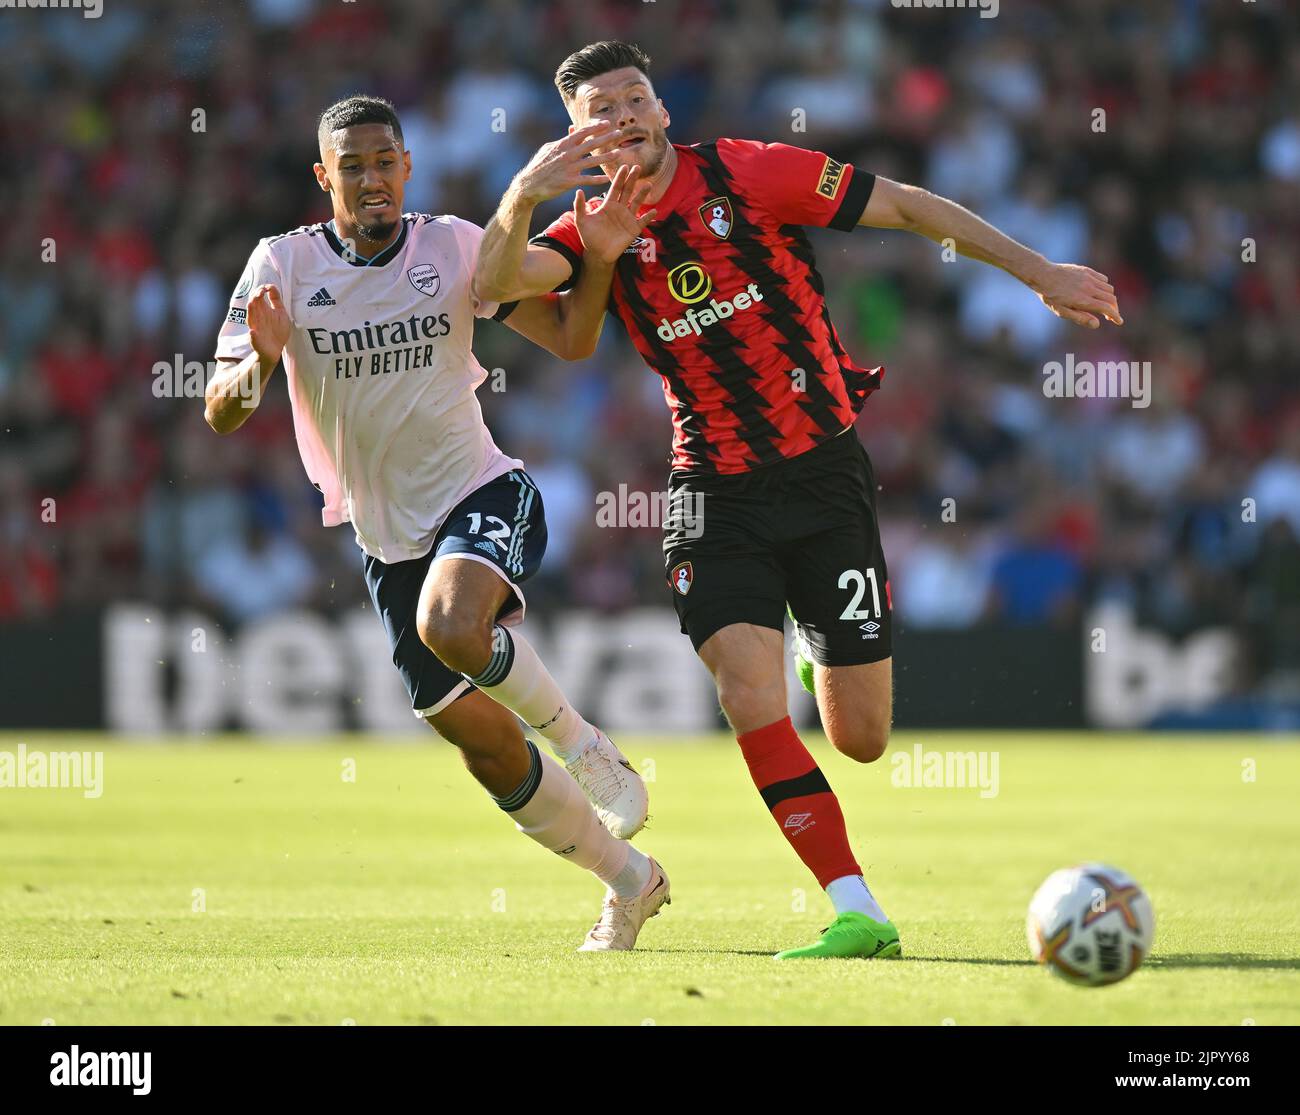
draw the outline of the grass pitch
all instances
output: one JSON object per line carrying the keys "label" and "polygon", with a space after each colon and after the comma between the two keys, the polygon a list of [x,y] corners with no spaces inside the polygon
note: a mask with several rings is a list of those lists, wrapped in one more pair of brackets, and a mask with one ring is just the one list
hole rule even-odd
{"label": "grass pitch", "polygon": [[[599,912],[600,885],[520,836],[463,770],[453,749],[435,739],[392,747],[362,737],[267,748],[234,740],[127,747],[93,736],[0,735],[0,750],[105,750],[103,797],[88,801],[78,789],[0,789],[0,1024],[259,1023],[896,1024],[1197,1023],[1300,1024],[1300,750],[1265,737],[898,734],[890,751],[998,751],[999,793],[892,785],[890,759],[862,768],[810,736],[810,745],[842,801],[867,879],[902,933],[902,960],[775,963],[773,951],[809,941],[829,920],[827,903],[765,813],[731,738],[618,737],[619,746],[651,774],[652,826],[636,840],[670,872],[674,899],[631,955],[578,955],[574,950]],[[1108,989],[1074,989],[1029,962],[1023,922],[1030,895],[1052,869],[1092,858],[1134,873],[1152,897],[1157,920],[1154,954],[1131,979]]]}

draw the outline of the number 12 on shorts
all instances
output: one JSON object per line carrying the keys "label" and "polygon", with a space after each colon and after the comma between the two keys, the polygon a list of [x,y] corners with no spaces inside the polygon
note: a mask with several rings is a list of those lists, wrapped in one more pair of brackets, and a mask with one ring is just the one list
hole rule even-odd
{"label": "number 12 on shorts", "polygon": [[[477,512],[469,512],[470,522],[469,534],[481,534],[503,548],[508,549],[512,532],[510,525],[500,518],[492,515],[483,516]],[[484,519],[490,524],[495,524],[494,530],[481,530]]]}
{"label": "number 12 on shorts", "polygon": [[[841,589],[852,589],[853,595],[839,618],[843,620],[866,620],[882,617],[881,603],[876,572],[874,568],[868,568],[864,573],[855,569],[846,569],[839,577],[837,587]],[[872,601],[874,610],[861,610],[861,606],[869,581]]]}

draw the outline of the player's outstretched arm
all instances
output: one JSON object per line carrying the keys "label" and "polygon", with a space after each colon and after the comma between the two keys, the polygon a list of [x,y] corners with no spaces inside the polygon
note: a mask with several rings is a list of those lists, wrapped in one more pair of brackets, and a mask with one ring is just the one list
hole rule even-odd
{"label": "player's outstretched arm", "polygon": [[292,324],[278,288],[265,283],[253,291],[247,302],[247,319],[253,351],[241,361],[219,360],[219,371],[207,385],[205,391],[205,418],[211,428],[219,434],[231,433],[243,424],[260,402],[265,385],[277,364],[290,335]]}
{"label": "player's outstretched arm", "polygon": [[1102,316],[1116,325],[1123,325],[1113,286],[1104,275],[1081,265],[1053,263],[1012,239],[960,205],[917,187],[877,177],[870,199],[858,223],[870,227],[907,229],[939,242],[951,241],[961,255],[1000,267],[1034,290],[1051,311],[1060,317],[1089,328],[1098,328]]}
{"label": "player's outstretched arm", "polygon": [[574,130],[563,139],[544,145],[514,178],[488,225],[480,245],[473,290],[481,301],[504,302],[519,300],[551,292],[569,278],[573,268],[559,252],[527,244],[532,215],[536,205],[583,185],[607,183],[609,179],[603,173],[588,174],[605,157],[595,152],[604,145],[616,143],[621,133],[604,120]]}
{"label": "player's outstretched arm", "polygon": [[656,209],[637,214],[651,183],[639,181],[640,168],[623,166],[616,171],[600,209],[588,214],[585,196],[580,189],[575,195],[573,217],[583,244],[583,266],[574,288],[562,294],[547,294],[522,301],[505,319],[508,326],[565,360],[585,359],[594,353],[604,321],[615,266],[621,256],[656,215]]}

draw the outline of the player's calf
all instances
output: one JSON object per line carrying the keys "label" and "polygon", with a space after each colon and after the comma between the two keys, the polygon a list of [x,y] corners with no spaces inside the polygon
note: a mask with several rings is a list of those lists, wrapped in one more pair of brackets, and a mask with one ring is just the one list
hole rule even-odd
{"label": "player's calf", "polygon": [[828,737],[836,750],[847,757],[864,764],[874,762],[881,758],[887,749],[891,729],[887,723],[854,724],[850,729],[841,727],[835,731],[828,730]]}
{"label": "player's calf", "polygon": [[481,694],[471,691],[439,712],[426,716],[426,721],[443,738],[458,748],[468,771],[489,793],[498,796],[507,794],[520,784],[529,770],[530,760],[525,739],[517,718],[500,705]]}
{"label": "player's calf", "polygon": [[857,762],[870,763],[879,760],[887,749],[892,721],[892,658],[870,663],[831,667],[817,666],[817,698],[823,726],[835,750]]}
{"label": "player's calf", "polygon": [[571,775],[541,754],[535,745],[524,737],[517,718],[510,711],[481,692],[472,691],[425,719],[438,733],[461,750],[467,768],[524,835],[569,862],[587,870],[607,885],[603,916],[583,946],[586,951],[632,948],[643,923],[669,901],[667,879],[657,863],[609,831]]}
{"label": "player's calf", "polygon": [[489,697],[517,715],[546,739],[595,809],[602,824],[619,839],[628,839],[643,827],[648,817],[648,794],[644,781],[610,740],[576,712],[523,634],[494,622],[512,590],[504,580],[483,563],[450,555],[435,564],[422,593],[417,622],[422,640],[444,665],[460,673]]}

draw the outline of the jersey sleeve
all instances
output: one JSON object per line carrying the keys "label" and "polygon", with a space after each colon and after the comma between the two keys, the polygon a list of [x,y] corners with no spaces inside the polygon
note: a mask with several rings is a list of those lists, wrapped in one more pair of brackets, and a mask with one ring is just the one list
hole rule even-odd
{"label": "jersey sleeve", "polygon": [[736,181],[739,193],[763,206],[781,222],[850,231],[856,226],[869,200],[875,181],[874,174],[836,160],[824,153],[783,144],[721,138],[717,143],[718,154]]}
{"label": "jersey sleeve", "polygon": [[[568,209],[539,234],[531,238],[528,243],[556,251],[568,261],[572,269],[570,277],[556,288],[557,292],[569,289],[577,282],[582,266],[583,246],[572,211]],[[588,210],[599,206],[600,199],[588,199]]]}
{"label": "jersey sleeve", "polygon": [[287,298],[286,284],[266,240],[261,240],[251,255],[231,298],[227,314],[219,332],[216,353],[218,359],[242,360],[253,351],[247,320],[247,304],[252,291],[264,284],[275,284]]}
{"label": "jersey sleeve", "polygon": [[516,308],[517,302],[496,303],[478,299],[473,290],[473,279],[484,230],[472,222],[451,215],[449,221],[459,249],[467,280],[467,285],[474,315],[480,318],[492,318],[501,322]]}

